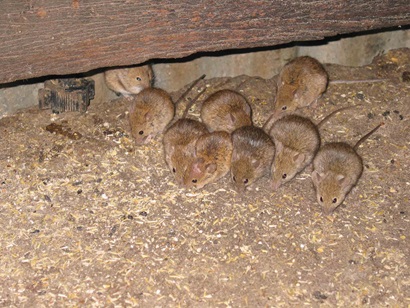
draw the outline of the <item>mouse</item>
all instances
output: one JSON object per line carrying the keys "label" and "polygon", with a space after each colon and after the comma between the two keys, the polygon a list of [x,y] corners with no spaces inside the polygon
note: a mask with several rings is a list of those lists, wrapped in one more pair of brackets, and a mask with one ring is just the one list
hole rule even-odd
{"label": "mouse", "polygon": [[315,102],[326,90],[328,82],[328,75],[322,64],[315,58],[308,56],[300,56],[302,57],[297,57],[284,65],[279,74],[277,81],[277,92],[275,100],[274,111],[277,114],[284,113],[284,114],[293,112],[298,109],[309,106]]}
{"label": "mouse", "polygon": [[135,141],[136,145],[141,145],[149,143],[151,139],[159,133],[163,132],[165,128],[173,119],[175,112],[175,108],[170,95],[165,90],[158,88],[146,88],[133,97],[130,105],[128,117],[131,129],[131,134]]}
{"label": "mouse", "polygon": [[313,161],[313,170],[311,176],[313,184],[315,188],[317,201],[321,207],[324,214],[329,215],[342,204],[346,196],[357,183],[363,172],[363,162],[361,157],[357,152],[358,147],[385,123],[381,123],[373,129],[359,140],[353,147],[346,143],[342,142],[333,142],[325,144],[318,152]]}
{"label": "mouse", "polygon": [[188,166],[188,162],[192,159],[197,139],[209,131],[204,124],[196,120],[185,118],[181,119],[179,119],[166,130],[163,137],[164,153],[166,163],[173,174],[178,185],[183,187],[183,181],[184,175]]}
{"label": "mouse", "polygon": [[104,72],[105,81],[108,88],[115,92],[118,96],[122,95],[126,97],[130,97],[140,92],[144,89],[152,86],[153,80],[153,71],[151,65],[145,65],[141,66],[126,67],[122,68],[109,69]]}
{"label": "mouse", "polygon": [[323,65],[315,58],[308,56],[301,56],[295,58],[286,64],[281,70],[277,78],[277,90],[272,114],[264,126],[271,127],[274,121],[287,114],[293,113],[300,108],[311,107],[315,107],[318,100],[327,89],[328,84],[379,82],[385,81],[389,79],[343,80],[333,80],[329,81],[329,76]]}
{"label": "mouse", "polygon": [[217,181],[228,173],[230,169],[233,146],[230,133],[223,131],[215,131],[217,132],[212,132],[201,135],[197,140],[195,144],[192,160],[188,164],[188,166],[184,176],[184,184],[186,188],[194,187],[195,188],[202,188],[206,185]]}
{"label": "mouse", "polygon": [[356,107],[361,105],[357,105],[340,108],[332,112],[324,118],[316,125],[308,118],[294,114],[286,115],[275,122],[268,134],[274,142],[276,150],[271,170],[272,182],[272,186],[273,190],[277,190],[282,185],[290,181],[307,166],[311,163],[319,148],[321,143],[319,128],[333,116],[342,111]]}
{"label": "mouse", "polygon": [[202,121],[207,127],[210,132],[217,131],[224,131],[231,133],[239,127],[252,125],[252,111],[250,106],[245,97],[236,91],[225,89],[216,92],[212,94],[203,102],[200,116]]}
{"label": "mouse", "polygon": [[233,184],[237,191],[243,191],[263,176],[270,174],[271,165],[275,154],[275,147],[273,142],[269,136],[260,128],[252,125],[238,128],[232,132],[231,139],[232,137],[233,148],[230,173]]}

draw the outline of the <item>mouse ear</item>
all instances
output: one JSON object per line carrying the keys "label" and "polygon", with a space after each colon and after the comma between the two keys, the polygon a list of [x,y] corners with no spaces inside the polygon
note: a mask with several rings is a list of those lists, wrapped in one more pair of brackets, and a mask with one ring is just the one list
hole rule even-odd
{"label": "mouse ear", "polygon": [[145,120],[150,121],[154,118],[153,117],[152,113],[148,111],[145,115]]}
{"label": "mouse ear", "polygon": [[284,148],[283,143],[277,140],[276,142],[275,140],[275,148],[276,146],[275,152],[277,153],[282,152]]}
{"label": "mouse ear", "polygon": [[338,174],[336,177],[336,179],[341,186],[345,186],[343,185],[347,184],[348,178],[347,178],[343,175],[342,174]]}
{"label": "mouse ear", "polygon": [[238,160],[239,158],[237,151],[233,151],[232,154],[231,160],[234,161]]}
{"label": "mouse ear", "polygon": [[236,120],[235,116],[231,113],[229,113],[229,117],[232,124],[234,124]]}
{"label": "mouse ear", "polygon": [[305,159],[305,154],[301,153],[295,153],[293,157],[293,160],[296,165],[301,166]]}
{"label": "mouse ear", "polygon": [[194,176],[198,176],[203,173],[201,166],[202,166],[204,162],[203,158],[199,158],[193,162],[191,169],[191,174]]}
{"label": "mouse ear", "polygon": [[207,164],[205,168],[206,168],[206,170],[210,173],[214,173],[216,171],[217,167],[215,163],[209,163],[211,164]]}
{"label": "mouse ear", "polygon": [[317,185],[322,180],[323,176],[323,174],[320,174],[318,171],[314,170],[311,175],[312,180],[315,185]]}
{"label": "mouse ear", "polygon": [[192,165],[192,169],[193,173],[197,175],[198,174],[202,173],[201,166],[204,162],[204,159],[203,158],[200,158],[196,159]]}
{"label": "mouse ear", "polygon": [[252,111],[252,110],[249,104],[247,102],[245,105],[245,110],[246,114],[251,115]]}
{"label": "mouse ear", "polygon": [[260,165],[260,161],[256,159],[252,159],[251,162],[252,166],[255,168],[256,168]]}

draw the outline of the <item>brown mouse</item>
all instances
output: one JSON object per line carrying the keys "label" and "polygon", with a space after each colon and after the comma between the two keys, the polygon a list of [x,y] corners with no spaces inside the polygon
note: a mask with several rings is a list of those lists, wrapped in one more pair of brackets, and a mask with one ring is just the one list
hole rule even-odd
{"label": "brown mouse", "polygon": [[277,92],[275,100],[274,112],[276,115],[290,113],[300,108],[306,107],[317,101],[317,100],[326,90],[328,82],[328,75],[322,64],[314,58],[307,56],[302,56],[294,59],[287,63],[280,71],[277,81]]}
{"label": "brown mouse", "polygon": [[201,188],[210,183],[217,181],[228,173],[230,169],[233,146],[230,134],[224,131],[219,131],[215,132],[207,133],[198,138],[195,144],[194,153],[191,161],[189,162],[188,167],[184,176],[184,185],[188,188],[190,187]]}
{"label": "brown mouse", "polygon": [[211,132],[216,131],[226,131],[231,134],[237,128],[244,126],[252,125],[252,111],[250,106],[245,98],[237,92],[232,90],[225,89],[216,92],[209,96],[203,103],[201,110],[201,118],[203,122]]}
{"label": "brown mouse", "polygon": [[292,114],[282,117],[273,124],[269,134],[274,142],[276,150],[271,170],[272,174],[272,187],[275,191],[283,184],[288,182],[292,179],[307,166],[311,163],[314,157],[319,149],[321,141],[318,129],[331,117],[344,110],[352,108],[358,105],[340,108],[332,112],[324,118],[316,125],[308,118]]}
{"label": "brown mouse", "polygon": [[331,214],[344,200],[346,196],[357,183],[363,171],[363,164],[362,159],[356,152],[360,144],[366,140],[371,135],[385,123],[381,123],[359,140],[354,147],[342,142],[334,142],[325,144],[318,152],[313,161],[313,166],[312,179],[316,192],[317,200],[322,209],[325,214]]}
{"label": "brown mouse", "polygon": [[168,128],[164,134],[163,140],[165,160],[168,166],[173,173],[176,181],[178,185],[183,185],[183,178],[188,166],[188,162],[192,159],[197,139],[202,135],[209,132],[206,127],[202,122],[190,119],[184,118],[175,122],[172,126]]}
{"label": "brown mouse", "polygon": [[268,131],[274,121],[287,114],[292,113],[301,108],[315,105],[317,101],[327,89],[328,84],[370,83],[387,81],[389,79],[375,79],[353,80],[329,80],[328,74],[322,64],[316,59],[309,56],[303,56],[295,58],[286,64],[281,70],[277,79],[277,91],[274,104],[274,110],[264,127],[265,131]]}
{"label": "brown mouse", "polygon": [[106,70],[104,74],[106,83],[108,87],[119,95],[121,94],[127,97],[132,95],[137,94],[147,87],[151,87],[153,79],[153,73],[152,69],[150,65],[144,65],[142,66],[138,66],[122,68],[110,69]]}
{"label": "brown mouse", "polygon": [[273,142],[269,136],[260,128],[253,126],[245,126],[237,129],[232,133],[232,137],[233,149],[231,163],[231,177],[236,189],[240,191],[245,191],[246,187],[252,184],[260,178],[269,174],[275,151],[275,147]]}
{"label": "brown mouse", "polygon": [[133,97],[129,110],[129,121],[131,129],[131,133],[137,145],[146,144],[159,133],[161,133],[174,117],[175,111],[175,107],[169,94],[164,90],[157,88],[146,88]]}

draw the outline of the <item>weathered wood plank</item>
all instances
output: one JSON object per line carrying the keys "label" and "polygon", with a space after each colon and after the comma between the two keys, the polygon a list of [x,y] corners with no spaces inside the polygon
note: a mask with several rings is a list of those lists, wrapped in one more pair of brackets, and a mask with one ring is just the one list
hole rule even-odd
{"label": "weathered wood plank", "polygon": [[408,0],[264,0],[260,1],[248,0],[193,0],[183,1],[159,0],[155,1],[141,0],[25,0],[1,0],[0,8],[0,83],[54,74],[66,74],[84,72],[100,67],[136,64],[155,58],[178,58],[202,51],[213,51],[240,48],[271,46],[298,40],[314,40],[338,34],[410,24],[410,6]]}

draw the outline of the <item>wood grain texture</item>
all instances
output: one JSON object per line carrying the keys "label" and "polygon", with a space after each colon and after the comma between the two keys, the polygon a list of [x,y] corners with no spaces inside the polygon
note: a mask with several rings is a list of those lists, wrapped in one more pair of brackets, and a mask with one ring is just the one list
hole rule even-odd
{"label": "wood grain texture", "polygon": [[295,41],[315,40],[338,34],[410,24],[410,5],[408,0],[266,0],[259,1],[245,0],[195,0],[181,1],[159,0],[154,1],[142,0],[25,0],[1,0],[0,5],[0,83],[48,75],[60,75],[83,72],[102,67],[136,64],[155,58],[178,58],[202,51],[214,51],[230,49],[269,46]]}

